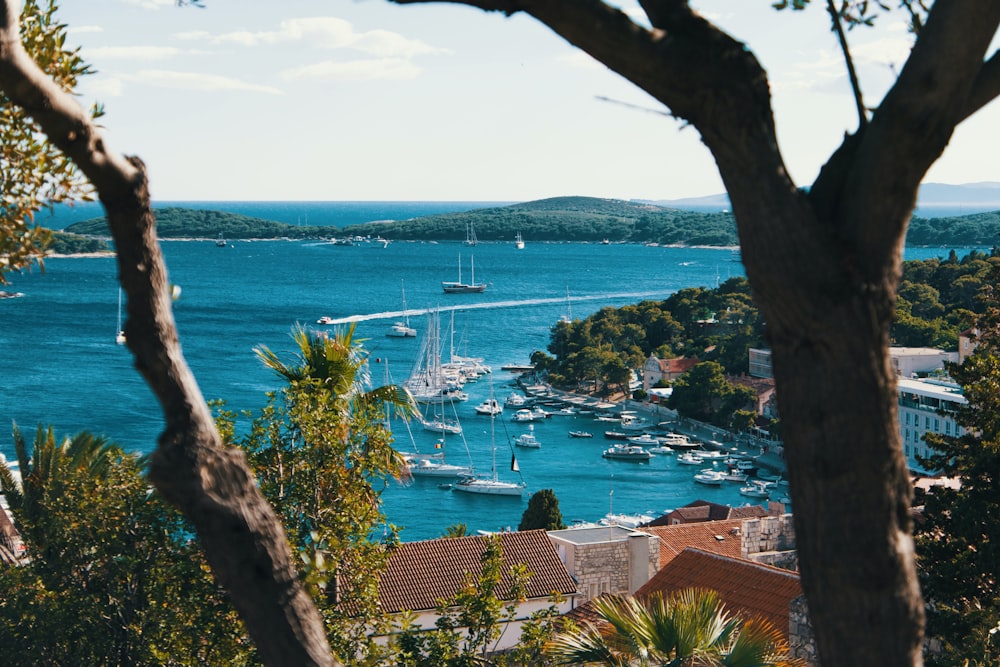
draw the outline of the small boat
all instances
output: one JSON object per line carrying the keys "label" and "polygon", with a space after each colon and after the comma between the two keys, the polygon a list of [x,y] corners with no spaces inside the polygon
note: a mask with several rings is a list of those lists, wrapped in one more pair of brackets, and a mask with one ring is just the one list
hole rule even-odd
{"label": "small boat", "polygon": [[693,480],[697,483],[706,485],[717,486],[721,485],[724,480],[723,472],[710,469],[705,469],[694,475]]}
{"label": "small boat", "polygon": [[521,408],[526,406],[533,400],[521,394],[511,393],[505,401],[505,407]]}
{"label": "small boat", "polygon": [[723,476],[726,481],[746,482],[748,478],[746,474],[741,472],[735,468],[731,468],[727,471],[723,472]]}
{"label": "small boat", "polygon": [[677,463],[684,465],[699,465],[705,462],[698,455],[692,452],[683,452],[677,456]]}
{"label": "small boat", "polygon": [[467,246],[476,246],[478,243],[478,241],[474,227],[474,223],[469,222],[467,226],[467,238],[464,243]]}
{"label": "small boat", "polygon": [[117,325],[116,344],[121,345],[126,344],[126,335],[122,325],[122,305],[123,293],[121,288],[118,289],[118,316]]}
{"label": "small boat", "polygon": [[336,323],[334,319],[328,316],[322,316],[317,320],[317,324],[324,325],[330,325]]}
{"label": "small boat", "polygon": [[217,239],[215,243],[217,247],[226,247],[227,243],[222,233],[220,232]]}
{"label": "small boat", "polygon": [[416,337],[417,333],[415,329],[409,326],[405,294],[405,286],[402,287],[402,301],[404,321],[394,322],[385,334],[390,337]]}
{"label": "small boat", "polygon": [[473,408],[477,414],[490,416],[499,414],[503,412],[503,406],[494,398],[489,398]]}
{"label": "small boat", "polygon": [[754,481],[752,481],[739,489],[740,494],[751,498],[764,499],[769,498],[770,492],[764,485]]}
{"label": "small boat", "polygon": [[655,424],[647,420],[640,418],[633,414],[623,412],[620,418],[621,422],[621,430],[631,432],[642,432],[647,431],[655,427]]}
{"label": "small boat", "polygon": [[710,461],[727,459],[729,456],[727,453],[715,450],[699,450],[695,453],[704,460]]}
{"label": "small boat", "polygon": [[419,421],[425,430],[438,433],[458,435],[462,434],[462,428],[460,423],[452,420],[448,420],[438,417],[428,419],[424,418]]}
{"label": "small boat", "polygon": [[442,460],[436,460],[432,458],[413,458],[408,460],[407,468],[411,475],[416,476],[439,477],[463,477],[472,475],[474,471],[472,467],[463,466],[446,463]]}
{"label": "small boat", "polygon": [[528,448],[540,448],[541,444],[534,435],[534,428],[533,424],[529,424],[529,432],[521,434],[514,439],[514,445],[516,446]]}
{"label": "small boat", "polygon": [[608,459],[634,461],[642,462],[650,460],[654,456],[640,446],[616,444],[603,452],[602,457]]}
{"label": "small boat", "polygon": [[628,436],[625,432],[613,431],[605,431],[603,436],[607,439],[614,440],[626,440]]}
{"label": "small boat", "polygon": [[565,406],[553,412],[554,415],[563,416],[574,416],[578,411],[574,408],[569,406]]}
{"label": "small boat", "polygon": [[642,525],[652,521],[656,518],[647,514],[621,514],[609,513],[598,521],[598,525],[603,526],[620,526],[625,528],[634,529]]}
{"label": "small boat", "polygon": [[626,439],[629,443],[646,447],[653,447],[659,445],[659,441],[653,435],[644,432],[642,435],[629,437]]}
{"label": "small boat", "polygon": [[573,438],[593,438],[593,434],[589,432],[585,431],[569,431],[568,435]]}
{"label": "small boat", "polygon": [[665,455],[674,453],[674,451],[669,447],[661,445],[657,445],[646,448],[648,451],[653,454]]}
{"label": "small boat", "polygon": [[516,249],[524,249],[525,245],[520,231],[517,231],[514,243]]}
{"label": "small boat", "polygon": [[691,441],[688,436],[677,433],[670,433],[663,435],[657,437],[661,444],[668,446],[675,450],[692,450],[699,447],[699,443]]}
{"label": "small boat", "polygon": [[735,467],[738,471],[748,475],[753,475],[756,471],[756,466],[753,461],[742,459],[734,460],[730,457],[730,466]]}
{"label": "small boat", "polygon": [[[491,416],[491,448],[492,454],[491,475],[487,477],[474,476],[466,477],[453,486],[452,490],[457,492],[487,495],[512,496],[520,497],[523,493],[526,486],[523,480],[519,482],[510,482],[499,479],[496,466],[495,423],[497,417]],[[515,457],[511,458],[511,469],[520,476],[520,470]]]}
{"label": "small boat", "polygon": [[466,283],[462,282],[461,269],[461,256],[459,256],[459,275],[457,281],[442,281],[442,288],[445,293],[453,294],[456,293],[480,293],[484,292],[487,286],[485,283],[475,283],[474,257],[471,264],[472,278],[470,283]]}
{"label": "small boat", "polygon": [[530,422],[535,420],[535,417],[532,411],[528,409],[523,408],[517,410],[513,416],[511,421],[518,422]]}

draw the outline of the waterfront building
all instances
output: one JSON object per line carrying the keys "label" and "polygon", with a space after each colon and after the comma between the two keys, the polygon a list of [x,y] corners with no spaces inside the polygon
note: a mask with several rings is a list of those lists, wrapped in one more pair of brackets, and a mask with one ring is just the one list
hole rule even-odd
{"label": "waterfront building", "polygon": [[651,354],[645,362],[642,368],[642,388],[648,393],[660,382],[671,382],[679,377],[699,363],[697,358],[688,358],[680,357],[669,359],[661,359]]}
{"label": "waterfront building", "polygon": [[905,378],[922,377],[943,371],[945,361],[954,362],[959,362],[959,354],[955,352],[946,352],[935,348],[917,347],[907,347],[891,346],[889,349],[890,359],[897,376]]}
{"label": "waterfront building", "polygon": [[948,379],[919,379],[902,377],[897,380],[898,406],[898,422],[905,455],[911,471],[928,472],[919,462],[917,458],[929,456],[932,452],[924,440],[925,433],[939,433],[948,436],[961,436],[965,430],[955,421],[955,413],[958,407],[966,403],[960,386]]}

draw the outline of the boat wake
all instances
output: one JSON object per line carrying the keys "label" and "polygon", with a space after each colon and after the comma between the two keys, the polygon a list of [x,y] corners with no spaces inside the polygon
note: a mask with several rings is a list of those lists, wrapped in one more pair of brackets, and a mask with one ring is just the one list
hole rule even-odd
{"label": "boat wake", "polygon": [[[567,303],[566,297],[499,301],[483,303],[466,304],[419,309],[412,309],[352,315],[339,318],[324,318],[323,323],[332,325],[424,315],[432,311],[441,312],[524,307]],[[667,298],[672,292],[658,292],[649,292],[616,293],[573,297],[569,301],[578,302],[636,298]]]}

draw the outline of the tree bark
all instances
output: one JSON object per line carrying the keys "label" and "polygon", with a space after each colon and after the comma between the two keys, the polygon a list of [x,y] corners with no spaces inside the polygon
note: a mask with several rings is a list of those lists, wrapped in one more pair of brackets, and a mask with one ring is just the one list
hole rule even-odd
{"label": "tree bark", "polygon": [[[907,666],[922,665],[923,605],[916,577],[909,511],[912,492],[896,423],[896,381],[888,357],[889,335],[906,227],[922,177],[944,149],[957,123],[998,95],[1000,80],[996,55],[984,63],[985,53],[1000,21],[1000,4],[992,0],[937,0],[899,78],[865,128],[845,139],[808,192],[797,189],[785,170],[776,139],[766,74],[748,49],[691,11],[685,0],[639,0],[654,29],[648,31],[600,0],[445,0],[509,14],[525,12],[629,80],[696,127],[714,157],[730,197],[739,232],[744,265],[767,324],[782,419],[802,576],[823,666]],[[437,0],[392,0],[404,5]]]}
{"label": "tree bark", "polygon": [[120,280],[128,296],[127,341],[136,365],[160,401],[166,424],[153,456],[149,476],[158,490],[193,522],[216,578],[228,591],[258,649],[261,660],[270,665],[333,665],[321,618],[295,574],[283,529],[272,509],[256,489],[253,477],[240,452],[224,449],[209,410],[182,355],[171,309],[171,297],[166,268],[157,240],[144,168],[138,158],[125,158],[108,150],[96,127],[68,93],[58,88],[32,61],[20,43],[16,3],[0,0],[0,89],[33,117],[53,143],[72,159],[93,184],[106,211],[117,254]]}

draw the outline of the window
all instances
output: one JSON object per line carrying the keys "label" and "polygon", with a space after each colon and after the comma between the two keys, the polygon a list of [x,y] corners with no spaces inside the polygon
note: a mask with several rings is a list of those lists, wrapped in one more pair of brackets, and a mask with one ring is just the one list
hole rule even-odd
{"label": "window", "polygon": [[945,433],[949,435],[951,434],[951,422],[946,420],[945,425]]}

